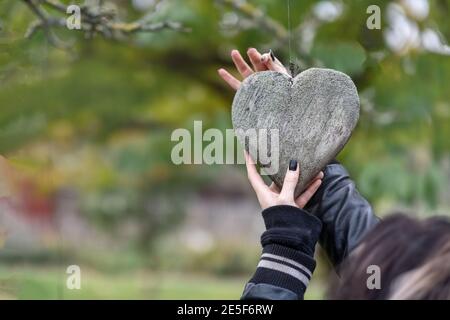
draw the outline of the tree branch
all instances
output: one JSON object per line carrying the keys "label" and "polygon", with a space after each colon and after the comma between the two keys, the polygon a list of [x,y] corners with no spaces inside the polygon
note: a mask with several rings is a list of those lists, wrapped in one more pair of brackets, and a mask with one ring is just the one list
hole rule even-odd
{"label": "tree branch", "polygon": [[245,1],[237,0],[216,0],[226,6],[232,7],[243,15],[250,19],[255,21],[261,27],[275,36],[279,41],[284,42],[288,42],[288,33],[284,26],[277,21],[268,16],[265,15],[263,11],[249,3]]}
{"label": "tree branch", "polygon": [[48,17],[46,13],[32,0],[23,0],[30,9],[39,19],[39,20],[33,23],[29,28],[26,33],[26,37],[31,37],[38,29],[42,29],[45,35],[48,40],[53,46],[62,48],[66,46],[56,37],[56,35],[52,32],[51,27],[56,23],[55,19]]}
{"label": "tree branch", "polygon": [[[99,1],[97,5],[86,5],[80,6],[81,22],[79,31],[84,32],[86,37],[91,38],[98,34],[108,39],[121,39],[125,35],[138,32],[158,32],[166,29],[179,32],[190,32],[190,29],[184,26],[179,22],[171,21],[155,22],[148,18],[142,19],[132,22],[126,22],[119,19],[117,9],[110,3],[106,3]],[[37,31],[42,30],[50,43],[56,47],[64,48],[68,47],[54,34],[53,29],[66,27],[67,9],[66,5],[56,0],[22,0],[38,19],[30,25],[25,35],[27,37],[32,37]],[[48,14],[44,7],[57,12],[59,16]]]}
{"label": "tree branch", "polygon": [[[215,0],[224,5],[232,8],[242,15],[254,21],[262,29],[270,33],[274,36],[275,40],[272,46],[272,48],[287,46],[289,42],[289,36],[294,38],[299,37],[301,25],[293,29],[290,35],[285,27],[277,21],[268,16],[260,9],[244,0]],[[303,67],[314,64],[311,56],[306,52],[297,46],[298,47],[294,47],[295,53],[302,59],[301,63]]]}

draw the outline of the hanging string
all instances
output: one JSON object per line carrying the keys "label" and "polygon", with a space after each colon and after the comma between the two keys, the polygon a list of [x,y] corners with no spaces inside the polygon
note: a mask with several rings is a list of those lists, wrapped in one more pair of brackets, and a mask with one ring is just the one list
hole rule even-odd
{"label": "hanging string", "polygon": [[295,77],[297,73],[297,68],[295,63],[293,62],[292,57],[292,52],[291,37],[292,39],[291,30],[291,26],[290,7],[290,0],[287,0],[287,6],[288,34],[289,57],[289,66],[290,72],[292,77]]}
{"label": "hanging string", "polygon": [[292,62],[292,58],[291,53],[292,55],[291,48],[291,29],[290,12],[290,0],[287,0],[287,6],[288,28],[288,35],[289,53],[289,60],[290,64]]}

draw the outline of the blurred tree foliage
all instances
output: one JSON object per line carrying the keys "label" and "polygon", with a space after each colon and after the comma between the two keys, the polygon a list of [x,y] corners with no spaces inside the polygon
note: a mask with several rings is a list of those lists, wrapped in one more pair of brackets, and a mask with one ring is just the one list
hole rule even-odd
{"label": "blurred tree foliage", "polygon": [[[83,212],[102,224],[115,225],[137,217],[143,227],[143,243],[147,243],[167,226],[178,220],[186,197],[205,183],[213,185],[222,170],[220,166],[174,166],[170,160],[172,130],[181,127],[192,128],[193,120],[204,120],[204,127],[231,128],[230,109],[233,93],[217,76],[216,71],[221,65],[232,69],[228,53],[233,47],[243,51],[252,46],[264,51],[271,48],[283,62],[296,61],[301,67],[320,66],[334,68],[347,73],[354,79],[360,93],[362,109],[358,128],[340,158],[358,182],[361,190],[375,205],[386,203],[433,208],[449,206],[450,175],[450,60],[448,55],[431,52],[419,46],[405,46],[403,51],[395,51],[387,46],[384,31],[390,28],[387,12],[393,1],[290,1],[292,48],[289,52],[286,1],[179,0],[155,1],[111,1],[125,20],[131,21],[146,13],[143,9],[147,3],[155,21],[178,20],[191,29],[190,34],[169,30],[132,34],[118,41],[105,39],[99,35],[86,39],[84,34],[75,30],[54,30],[60,39],[73,44],[69,50],[62,50],[51,45],[42,32],[37,31],[31,39],[25,39],[24,34],[35,17],[22,1],[7,0],[0,3],[0,152],[23,170],[44,172],[50,192],[66,187],[76,188],[81,195]],[[450,39],[449,0],[429,1],[429,12],[425,18],[417,19],[406,10],[405,14],[422,31],[430,28],[437,31],[442,39]],[[367,30],[367,6],[377,3],[381,8],[382,30]]]}

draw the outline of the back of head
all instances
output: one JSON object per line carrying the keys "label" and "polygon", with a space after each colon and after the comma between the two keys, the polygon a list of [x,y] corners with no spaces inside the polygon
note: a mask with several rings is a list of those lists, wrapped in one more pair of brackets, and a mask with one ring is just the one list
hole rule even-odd
{"label": "back of head", "polygon": [[[397,214],[387,218],[370,231],[361,243],[340,267],[340,280],[330,288],[329,295],[331,299],[450,299],[450,219],[442,217],[434,217],[423,221],[401,214]],[[380,287],[372,288],[366,284],[371,274],[368,270],[374,266],[380,271]]]}

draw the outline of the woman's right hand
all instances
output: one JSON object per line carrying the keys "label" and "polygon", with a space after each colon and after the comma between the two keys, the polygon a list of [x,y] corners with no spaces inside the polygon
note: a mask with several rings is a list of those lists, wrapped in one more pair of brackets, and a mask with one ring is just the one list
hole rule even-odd
{"label": "woman's right hand", "polygon": [[[285,67],[282,64],[273,54],[272,52],[261,54],[255,48],[251,48],[246,51],[253,68],[250,67],[241,55],[238,50],[231,50],[231,57],[238,71],[244,79],[246,78],[255,72],[268,70],[275,71],[282,73],[289,74]],[[218,70],[219,74],[226,83],[236,91],[240,87],[241,81],[236,78],[225,69],[222,68]]]}
{"label": "woman's right hand", "polygon": [[248,153],[245,150],[245,156],[248,178],[257,196],[259,202],[263,210],[273,206],[282,205],[290,205],[302,209],[312,197],[321,185],[324,175],[322,171],[313,179],[303,193],[296,198],[294,198],[295,187],[296,187],[299,177],[299,166],[296,160],[291,160],[288,170],[285,176],[283,185],[281,191],[273,182],[270,187],[266,185],[257,170],[255,164]]}

